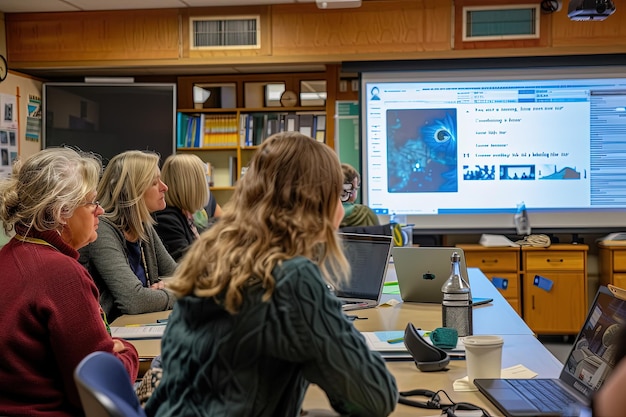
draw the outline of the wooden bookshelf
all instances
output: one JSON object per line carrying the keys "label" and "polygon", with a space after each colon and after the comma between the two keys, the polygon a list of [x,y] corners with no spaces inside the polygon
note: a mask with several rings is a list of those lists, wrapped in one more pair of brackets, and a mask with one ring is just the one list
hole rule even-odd
{"label": "wooden bookshelf", "polygon": [[[178,77],[177,144],[177,152],[192,152],[213,166],[213,185],[211,189],[219,204],[224,204],[230,197],[236,183],[258,146],[272,134],[284,131],[298,131],[333,147],[334,124],[333,119],[335,101],[327,82],[327,91],[309,91],[332,78],[330,72],[300,73]],[[297,98],[293,106],[284,106],[277,94],[267,94],[270,88],[277,89],[279,95],[283,91],[293,92]],[[201,99],[208,97],[205,102],[194,101],[194,87]]]}

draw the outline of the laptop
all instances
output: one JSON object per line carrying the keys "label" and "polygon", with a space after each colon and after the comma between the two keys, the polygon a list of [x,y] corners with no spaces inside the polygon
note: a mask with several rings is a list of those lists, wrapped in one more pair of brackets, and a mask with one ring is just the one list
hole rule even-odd
{"label": "laptop", "polygon": [[[475,379],[474,384],[506,417],[515,417],[559,415],[567,411],[587,407],[592,395],[599,389],[614,366],[613,357],[621,325],[626,322],[626,301],[617,297],[602,285],[597,292],[584,324],[575,341],[558,379]],[[549,393],[553,398],[548,399],[546,405],[541,405],[542,401],[538,396],[542,393]],[[573,403],[567,404],[561,402],[561,396],[569,398]]]}
{"label": "laptop", "polygon": [[462,276],[468,279],[464,253],[462,249],[453,247],[394,247],[392,252],[399,289],[402,300],[406,302],[433,303],[441,303],[443,297],[441,288],[450,275],[451,269],[451,256],[455,251],[460,255]]}
{"label": "laptop", "polygon": [[375,307],[379,304],[382,293],[392,246],[392,236],[344,233],[338,233],[343,242],[345,255],[351,267],[351,277],[349,281],[336,289],[336,294],[342,301],[344,311]]}

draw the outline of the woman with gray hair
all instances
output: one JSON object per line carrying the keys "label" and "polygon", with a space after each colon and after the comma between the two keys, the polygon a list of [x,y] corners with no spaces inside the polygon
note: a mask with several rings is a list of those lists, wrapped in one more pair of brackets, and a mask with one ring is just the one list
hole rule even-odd
{"label": "woman with gray hair", "polygon": [[165,193],[168,188],[162,181],[158,164],[160,159],[156,153],[131,150],[114,156],[106,167],[99,184],[97,197],[106,213],[102,217],[98,239],[81,250],[80,262],[90,271],[101,293],[100,302],[109,319],[113,320],[123,314],[137,314],[172,309],[176,297],[165,288],[161,277],[172,275],[177,265],[165,248],[154,228],[153,212],[166,208]]}
{"label": "woman with gray hair", "polygon": [[6,233],[15,232],[14,236],[0,251],[0,283],[2,287],[0,294],[0,348],[3,364],[0,368],[0,415],[59,416],[75,416],[83,413],[73,375],[74,369],[85,356],[96,351],[110,352],[119,358],[126,368],[130,380],[135,380],[138,372],[138,354],[129,342],[111,338],[98,301],[98,291],[87,271],[78,263],[78,249],[95,240],[102,210],[96,198],[96,188],[101,170],[100,160],[93,155],[81,153],[68,148],[50,148],[39,152],[22,162],[16,163],[11,177],[0,181],[0,217]]}

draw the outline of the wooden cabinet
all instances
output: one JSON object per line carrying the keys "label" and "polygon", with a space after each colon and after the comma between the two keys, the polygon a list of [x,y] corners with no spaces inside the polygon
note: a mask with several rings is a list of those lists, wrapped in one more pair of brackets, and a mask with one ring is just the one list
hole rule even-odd
{"label": "wooden cabinet", "polygon": [[503,279],[506,284],[496,286],[499,291],[520,316],[522,315],[521,305],[520,282],[520,251],[518,247],[486,247],[476,244],[460,244],[456,246],[463,249],[467,266],[480,268],[483,273],[493,282],[494,277]]}
{"label": "wooden cabinet", "polygon": [[600,285],[606,285],[611,284],[621,288],[626,288],[626,242],[600,242],[598,246],[600,281]]}
{"label": "wooden cabinet", "polygon": [[[476,244],[458,244],[464,251],[467,266],[480,268],[485,275],[494,283],[494,278],[503,278],[509,281],[507,287],[498,289],[512,306],[523,318],[529,327],[537,334],[575,334],[579,332],[587,312],[587,257],[588,245],[554,244],[548,248],[530,247],[486,247]],[[623,277],[626,281],[626,246],[624,246],[622,270]]]}
{"label": "wooden cabinet", "polygon": [[236,182],[242,175],[257,147],[271,134],[283,131],[298,131],[332,147],[334,134],[334,90],[334,68],[326,72],[208,76],[187,76],[178,78],[177,151],[194,153],[211,165],[211,190],[219,204],[224,204],[231,196]]}
{"label": "wooden cabinet", "polygon": [[578,333],[584,321],[587,311],[587,256],[588,246],[580,244],[553,244],[549,248],[527,247],[522,247],[522,270],[523,318],[531,329],[538,334],[574,334]]}

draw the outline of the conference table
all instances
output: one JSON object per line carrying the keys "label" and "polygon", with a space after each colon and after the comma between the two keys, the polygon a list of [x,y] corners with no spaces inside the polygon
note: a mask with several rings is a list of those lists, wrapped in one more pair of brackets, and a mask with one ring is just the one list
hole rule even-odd
{"label": "conference table", "polygon": [[[502,357],[502,367],[506,368],[520,364],[536,373],[538,377],[557,378],[563,366],[537,339],[532,331],[478,268],[467,268],[473,297],[492,298],[493,302],[473,307],[473,333],[481,335],[500,335],[504,341]],[[441,326],[441,304],[403,303],[398,294],[383,294],[380,305],[376,308],[348,311],[347,315],[354,315],[360,318],[353,322],[356,329],[362,332],[404,330],[408,322],[412,322],[418,329],[431,330]],[[456,402],[468,402],[483,407],[493,416],[502,415],[483,395],[475,391],[454,391],[453,386],[454,381],[467,375],[465,360],[451,360],[446,371],[430,372],[421,372],[411,360],[388,360],[386,363],[389,370],[395,377],[400,391],[407,391],[416,389],[443,390]],[[309,416],[333,416],[338,414],[333,412],[323,391],[313,384],[307,392],[303,406]],[[111,323],[112,327],[152,323],[169,315],[169,311],[162,312],[122,316]],[[132,340],[139,353],[140,358],[147,363],[160,353],[160,340]],[[399,404],[391,415],[395,417],[424,416],[441,415],[439,410],[425,409]],[[388,269],[386,281],[391,282],[396,281],[393,263]],[[415,397],[415,401],[425,401],[423,397]]]}

